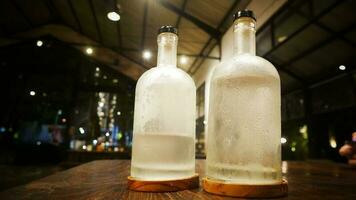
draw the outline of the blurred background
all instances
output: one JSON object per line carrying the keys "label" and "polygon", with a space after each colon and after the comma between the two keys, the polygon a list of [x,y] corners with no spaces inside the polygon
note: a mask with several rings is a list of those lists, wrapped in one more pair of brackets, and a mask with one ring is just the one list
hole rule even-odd
{"label": "blurred background", "polygon": [[351,140],[351,134],[356,131],[356,73],[355,69],[356,47],[356,1],[348,0],[181,0],[70,0],[2,0],[0,4],[0,89],[1,93],[0,120],[0,191],[92,160],[103,159],[130,159],[131,149],[135,85],[141,74],[155,65],[157,48],[156,43],[157,30],[162,25],[173,25],[179,28],[178,66],[192,76],[197,86],[196,153],[197,158],[205,158],[205,130],[210,76],[211,72],[218,63],[232,56],[232,16],[239,9],[252,9],[257,17],[257,54],[272,62],[279,71],[282,85],[282,156],[284,160],[329,159],[339,163],[347,160],[338,155],[338,150],[345,142]]}

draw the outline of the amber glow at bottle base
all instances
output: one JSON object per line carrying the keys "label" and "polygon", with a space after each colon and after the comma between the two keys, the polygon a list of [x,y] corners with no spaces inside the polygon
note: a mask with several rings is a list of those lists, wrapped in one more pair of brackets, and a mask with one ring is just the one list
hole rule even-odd
{"label": "amber glow at bottle base", "polygon": [[200,175],[196,174],[193,176],[188,178],[172,180],[158,181],[153,181],[137,180],[129,175],[128,180],[128,186],[127,184],[128,189],[135,191],[146,192],[172,192],[190,189],[194,189],[199,187],[199,176]]}
{"label": "amber glow at bottle base", "polygon": [[288,185],[287,181],[283,179],[281,183],[262,185],[235,184],[231,183],[226,183],[213,180],[205,177],[202,181],[203,188],[206,192],[219,195],[235,197],[250,198],[272,198],[286,196],[288,193]]}

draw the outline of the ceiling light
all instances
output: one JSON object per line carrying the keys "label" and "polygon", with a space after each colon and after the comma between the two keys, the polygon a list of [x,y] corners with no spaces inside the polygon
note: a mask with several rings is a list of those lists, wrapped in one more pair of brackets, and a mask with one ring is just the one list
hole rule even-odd
{"label": "ceiling light", "polygon": [[150,51],[146,50],[143,52],[143,58],[147,60],[149,60],[150,59],[152,55]]}
{"label": "ceiling light", "polygon": [[30,91],[30,95],[33,96],[35,96],[36,92],[35,94],[35,91]]}
{"label": "ceiling light", "polygon": [[36,46],[37,45],[39,47],[40,47],[44,44],[43,43],[41,40],[37,40]]}
{"label": "ceiling light", "polygon": [[281,139],[281,143],[284,144],[287,142],[287,139],[283,137]]}
{"label": "ceiling light", "polygon": [[188,60],[189,59],[185,56],[181,56],[180,59],[180,63],[182,64],[186,64]]}
{"label": "ceiling light", "polygon": [[86,52],[89,56],[90,55],[93,53],[93,49],[89,47],[87,49],[86,47]]}
{"label": "ceiling light", "polygon": [[107,15],[108,18],[112,21],[119,21],[120,19],[120,15],[118,13],[114,12],[109,12]]}
{"label": "ceiling light", "polygon": [[345,65],[341,65],[340,64],[339,69],[343,71],[344,69],[345,71],[346,67]]}

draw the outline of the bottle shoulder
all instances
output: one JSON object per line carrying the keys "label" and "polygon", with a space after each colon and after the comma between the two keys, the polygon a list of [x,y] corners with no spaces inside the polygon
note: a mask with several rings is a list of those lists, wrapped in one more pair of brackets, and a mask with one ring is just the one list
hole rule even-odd
{"label": "bottle shoulder", "polygon": [[145,72],[139,79],[137,83],[137,87],[154,85],[157,84],[180,84],[188,86],[193,87],[195,88],[195,84],[192,78],[184,71],[183,70],[176,67],[153,67]]}
{"label": "bottle shoulder", "polygon": [[213,78],[215,77],[228,76],[272,76],[280,80],[279,75],[277,69],[267,60],[261,57],[247,54],[242,54],[244,55],[239,55],[222,62],[217,66],[216,67],[213,73]]}

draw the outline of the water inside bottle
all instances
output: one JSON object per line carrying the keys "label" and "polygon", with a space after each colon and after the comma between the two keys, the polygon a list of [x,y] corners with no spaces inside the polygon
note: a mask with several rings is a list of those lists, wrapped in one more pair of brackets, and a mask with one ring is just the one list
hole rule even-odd
{"label": "water inside bottle", "polygon": [[133,140],[132,162],[131,165],[131,176],[137,179],[144,180],[172,180],[186,178],[193,176],[195,169],[195,142],[193,137],[168,134],[135,134]]}

